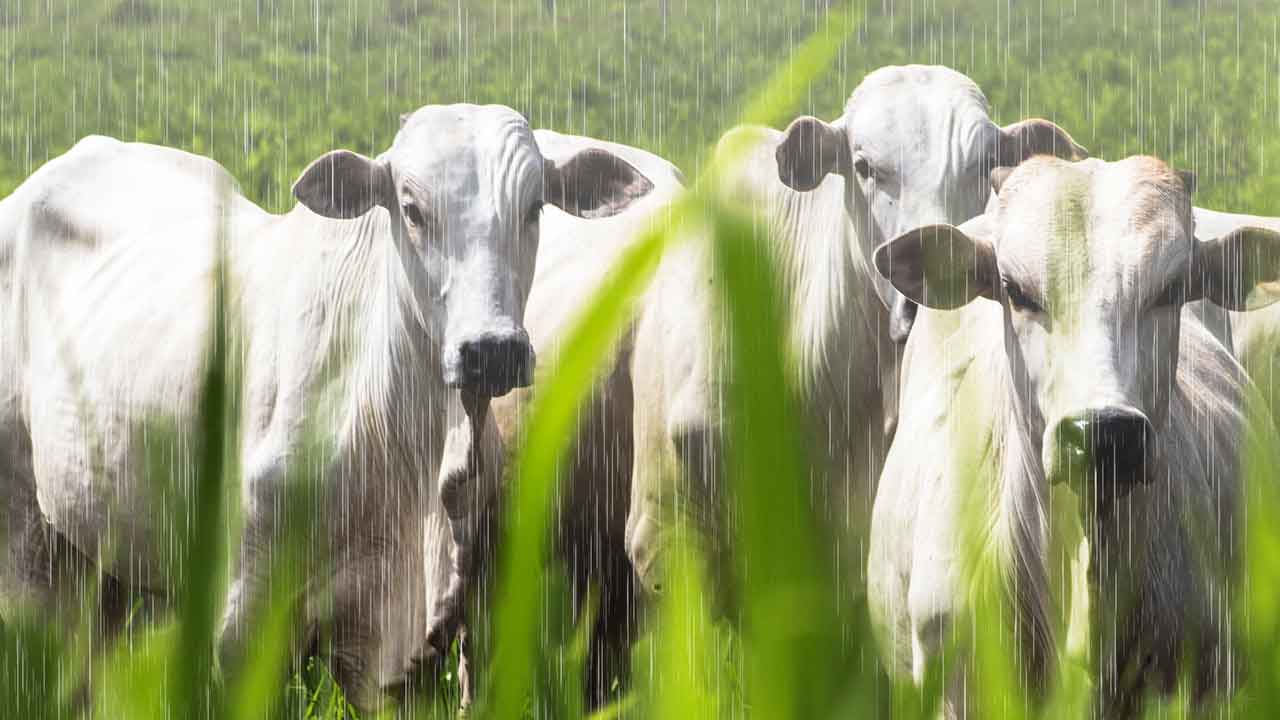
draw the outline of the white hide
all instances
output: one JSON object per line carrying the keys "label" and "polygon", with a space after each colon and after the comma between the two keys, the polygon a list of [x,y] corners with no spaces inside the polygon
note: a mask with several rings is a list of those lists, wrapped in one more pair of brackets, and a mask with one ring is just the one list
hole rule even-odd
{"label": "white hide", "polygon": [[[523,118],[505,106],[427,106],[406,117],[390,149],[375,160],[338,150],[313,162],[293,188],[302,203],[285,215],[269,215],[238,194],[226,170],[207,159],[160,147],[90,137],[43,167],[0,205],[0,287],[3,291],[0,446],[30,446],[32,469],[0,478],[8,497],[38,496],[38,512],[85,557],[131,587],[163,592],[174,583],[172,519],[163,512],[163,499],[187,489],[188,476],[155,477],[146,463],[158,453],[174,467],[188,467],[198,435],[197,410],[209,342],[212,271],[219,246],[225,251],[232,362],[240,374],[240,472],[245,529],[225,618],[222,652],[233,659],[244,643],[285,517],[311,519],[299,643],[320,623],[328,624],[334,675],[353,701],[372,707],[423,657],[432,655],[456,625],[478,511],[490,502],[501,460],[491,419],[486,448],[475,448],[467,415],[484,421],[488,398],[528,381],[533,362],[521,322],[538,245],[538,216],[545,199],[585,216],[605,216],[624,208],[648,183],[633,168],[601,152],[548,163]],[[288,507],[288,499],[304,480],[315,507]],[[491,346],[502,352],[477,355],[475,348]],[[465,413],[459,389],[473,401]],[[488,473],[473,467],[483,455]]]}
{"label": "white hide", "polygon": [[[861,585],[860,561],[875,483],[894,426],[899,348],[890,335],[904,330],[901,297],[870,265],[874,247],[910,227],[929,222],[961,222],[982,212],[989,193],[988,174],[997,163],[1016,164],[1026,155],[1054,151],[1075,157],[1085,152],[1061,130],[1044,121],[1025,121],[1002,129],[990,120],[986,98],[968,77],[942,66],[885,67],[869,74],[851,95],[842,117],[830,123],[807,117],[795,120],[786,132],[756,127],[731,129],[716,150],[723,160],[732,148],[745,148],[745,156],[726,161],[725,192],[755,212],[769,230],[786,293],[789,341],[817,469],[814,496],[847,542],[840,552],[845,597]],[[713,557],[713,573],[727,570],[720,451],[724,392],[769,392],[773,389],[729,388],[720,352],[718,299],[704,240],[674,247],[664,259],[647,297],[637,327],[632,373],[636,390],[635,455],[627,550],[648,589],[661,585],[661,558],[676,517],[689,519]]]}
{"label": "white hide", "polygon": [[[1176,175],[1156,159],[1140,158],[1114,163],[1033,160],[1021,166],[1002,187],[996,209],[959,227],[965,240],[945,228],[913,231],[877,251],[877,262],[910,297],[922,289],[941,310],[922,307],[902,361],[902,417],[881,478],[873,515],[867,584],[874,625],[890,671],[921,680],[952,632],[971,626],[966,613],[982,594],[1004,596],[1019,669],[1035,691],[1045,692],[1059,652],[1096,659],[1096,707],[1105,717],[1128,717],[1138,710],[1143,690],[1171,691],[1181,669],[1190,670],[1196,696],[1230,688],[1234,681],[1229,612],[1239,511],[1238,449],[1244,447],[1243,410],[1253,388],[1226,346],[1181,304],[1198,298],[1200,281],[1224,270],[1209,268],[1212,251],[1192,237],[1190,197]],[[1087,485],[1103,476],[1057,465],[1062,437],[1053,431],[1060,419],[1106,407],[1126,408],[1149,419],[1153,435],[1143,444],[1145,457],[1123,488]],[[964,682],[952,678],[947,705],[948,716],[965,715]],[[980,581],[973,572],[988,561],[996,572]],[[1254,232],[1247,241],[1275,244],[1280,238]],[[1076,472],[1085,479],[1056,484]]]}

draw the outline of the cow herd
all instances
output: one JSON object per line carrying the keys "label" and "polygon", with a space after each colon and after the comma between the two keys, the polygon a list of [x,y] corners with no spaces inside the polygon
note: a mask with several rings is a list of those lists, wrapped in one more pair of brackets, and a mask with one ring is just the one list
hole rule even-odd
{"label": "cow herd", "polygon": [[[97,576],[97,632],[108,640],[125,626],[131,593],[163,599],[174,590],[173,518],[154,508],[192,478],[153,476],[156,437],[179,460],[197,452],[216,278],[224,278],[239,385],[240,532],[219,644],[223,671],[234,672],[253,640],[281,540],[294,531],[296,484],[307,483],[306,559],[291,645],[299,655],[319,647],[347,697],[367,708],[414,688],[465,630],[468,601],[483,591],[504,486],[504,457],[521,435],[535,364],[575,350],[561,342],[618,257],[686,191],[674,165],[635,147],[537,129],[505,106],[427,106],[405,116],[390,148],[374,159],[339,149],[314,160],[293,186],[296,208],[273,216],[238,194],[232,177],[212,160],[165,148],[90,136],[39,169],[0,205],[0,614],[65,606]],[[1193,208],[1194,178],[1152,157],[1094,160],[1066,131],[1043,119],[996,126],[978,85],[947,67],[880,68],[860,82],[837,121],[800,117],[785,130],[735,127],[717,152],[739,152],[721,189],[761,218],[780,277],[790,361],[814,458],[811,496],[834,533],[841,597],[865,595],[887,670],[921,683],[981,594],[1005,597],[1011,651],[1029,689],[1043,693],[1065,651],[1091,656],[1097,705],[1106,717],[1132,717],[1146,692],[1170,693],[1188,676],[1197,699],[1228,693],[1239,681],[1229,594],[1240,560],[1243,437],[1259,428],[1244,419],[1258,392],[1236,359],[1263,346],[1279,318],[1258,310],[1280,297],[1280,222]],[[599,704],[625,669],[640,607],[660,592],[675,528],[692,528],[718,571],[732,566],[724,397],[731,387],[709,242],[672,243],[581,415],[556,505],[555,548],[579,593],[600,588],[587,662],[588,699]],[[947,668],[946,713],[967,715],[963,662]],[[711,591],[728,604],[730,580],[713,571]],[[993,560],[994,573],[978,573],[971,547]]]}

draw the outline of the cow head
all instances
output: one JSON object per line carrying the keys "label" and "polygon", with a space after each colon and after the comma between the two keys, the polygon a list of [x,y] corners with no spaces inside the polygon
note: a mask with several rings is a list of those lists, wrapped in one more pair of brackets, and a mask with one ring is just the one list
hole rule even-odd
{"label": "cow head", "polygon": [[[1032,155],[1051,154],[1074,161],[1088,155],[1065,131],[1048,121],[1033,118],[1001,129],[990,120],[985,96],[970,78],[942,66],[884,67],[868,75],[850,97],[844,116],[831,124],[809,116],[792,121],[777,152],[779,176],[792,189],[805,192],[816,188],[829,173],[845,178],[846,204],[867,258],[877,246],[913,227],[942,223],[958,224],[982,213],[989,197],[989,175],[994,167],[1015,166]],[[876,288],[892,313],[891,330],[897,340],[905,340],[915,309],[883,282]]]}
{"label": "cow head", "polygon": [[1006,348],[1018,412],[1040,449],[1045,475],[1052,481],[1086,479],[1117,497],[1152,476],[1143,469],[1158,456],[1160,431],[1166,426],[1179,353],[1181,308],[1185,302],[1206,299],[1232,310],[1254,309],[1280,298],[1274,285],[1280,278],[1280,234],[1259,228],[1240,228],[1216,240],[1197,241],[1192,231],[1190,191],[1185,179],[1157,159],[1137,157],[1114,163],[1036,158],[996,181],[1002,184],[995,210],[958,228],[939,224],[910,231],[878,249],[875,264],[905,296],[930,308],[953,309],[980,298],[1002,304]]}
{"label": "cow head", "polygon": [[332,218],[358,218],[380,206],[390,214],[392,234],[408,273],[428,276],[429,307],[442,313],[431,322],[440,331],[443,379],[449,386],[469,389],[486,396],[497,396],[531,383],[535,355],[521,320],[533,277],[541,207],[548,202],[578,217],[595,218],[616,214],[653,188],[649,180],[633,167],[605,150],[589,149],[558,163],[543,158],[525,118],[507,107],[462,105],[424,107],[404,117],[391,148],[374,160],[346,150],[331,151],[310,164],[293,187],[294,196],[315,213]]}

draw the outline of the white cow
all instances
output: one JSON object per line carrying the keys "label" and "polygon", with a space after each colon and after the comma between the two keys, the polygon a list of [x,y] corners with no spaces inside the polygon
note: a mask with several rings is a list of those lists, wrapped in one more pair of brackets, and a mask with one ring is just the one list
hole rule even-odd
{"label": "white cow", "polygon": [[[977,627],[976,632],[1010,632],[1029,687],[1042,692],[1052,677],[1058,644],[1092,659],[1097,709],[1105,717],[1129,717],[1139,710],[1143,691],[1173,691],[1181,671],[1190,671],[1197,699],[1233,684],[1229,591],[1234,566],[1244,402],[1253,389],[1227,347],[1182,306],[1202,299],[1235,311],[1269,303],[1265,284],[1280,277],[1280,233],[1240,227],[1215,240],[1197,241],[1193,235],[1190,193],[1181,177],[1157,159],[1139,157],[1113,163],[1036,158],[995,179],[999,196],[995,210],[960,226],[930,226],[908,232],[877,250],[876,265],[904,295],[924,305],[907,346],[902,369],[902,417],[882,475],[873,513],[868,585],[874,623],[891,671],[921,679],[953,629],[971,627],[965,612],[976,593],[998,593],[1009,600],[1008,628]],[[964,683],[950,684],[948,715],[965,715]],[[992,561],[997,575],[979,586],[974,572],[982,557]]]}
{"label": "white cow", "polygon": [[[635,620],[636,581],[624,548],[625,526],[629,506],[632,457],[631,418],[635,407],[630,371],[633,337],[629,330],[621,338],[612,361],[593,391],[579,421],[563,483],[558,494],[556,536],[558,552],[567,564],[576,600],[585,599],[590,582],[598,587],[595,623],[588,652],[586,687],[590,702],[597,705],[606,699],[613,678],[625,678]],[[561,346],[566,331],[588,306],[590,299],[623,252],[651,222],[662,220],[661,212],[685,186],[678,168],[660,157],[634,147],[541,129],[534,132],[543,156],[553,160],[567,159],[592,148],[608,151],[640,170],[654,185],[653,190],[620,213],[608,219],[589,221],[551,208],[543,212],[541,232],[544,240],[539,248],[531,290],[525,312],[525,324],[538,357],[544,360],[574,349]],[[534,386],[495,400],[491,407],[507,449],[516,447],[523,413]]]}
{"label": "white cow", "polygon": [[[922,222],[960,222],[981,213],[989,193],[988,173],[997,165],[1015,165],[1034,153],[1054,153],[1075,158],[1085,153],[1065,132],[1045,120],[1028,120],[1002,129],[991,121],[985,96],[968,77],[944,67],[885,67],[868,75],[850,97],[843,116],[830,124],[809,116],[794,120],[785,132],[756,127],[734,129],[721,141],[720,149],[747,147],[746,156],[732,162],[726,190],[736,199],[754,206],[769,227],[785,289],[792,349],[821,483],[814,490],[834,523],[855,527],[842,559],[847,578],[858,578],[874,485],[893,427],[898,341],[905,337],[915,310],[870,266],[875,246]],[[662,557],[675,516],[687,516],[712,554],[721,557],[726,547],[721,481],[722,395],[726,391],[715,307],[719,304],[704,243],[688,243],[665,257],[637,323],[631,380],[636,391],[635,457],[627,538],[629,555],[648,590],[660,587]],[[724,571],[728,564],[716,560],[712,572]]]}
{"label": "white cow", "polygon": [[[66,578],[46,571],[52,554],[72,555],[97,564],[115,589],[170,590],[176,577],[168,551],[174,529],[157,499],[183,491],[187,476],[147,477],[156,449],[147,439],[157,426],[172,430],[168,457],[179,468],[191,455],[210,332],[211,278],[222,237],[242,381],[239,451],[245,526],[221,642],[224,659],[236,659],[253,631],[272,554],[292,508],[280,507],[294,478],[307,478],[313,500],[306,596],[298,599],[298,647],[314,640],[321,625],[333,674],[350,699],[365,707],[378,705],[420,658],[438,656],[455,628],[477,512],[494,488],[463,485],[482,449],[474,446],[490,398],[529,383],[534,359],[521,320],[532,277],[543,201],[585,218],[613,215],[652,187],[641,173],[599,148],[553,162],[544,158],[525,119],[507,107],[426,106],[405,117],[391,147],[375,160],[341,149],[313,161],[293,187],[300,204],[284,216],[270,215],[236,193],[230,176],[213,161],[170,149],[92,137],[44,166],[0,204],[0,451],[0,482],[7,510],[0,542],[10,548],[3,578],[6,600],[41,599],[67,592]],[[103,599],[107,624],[121,623],[121,603]]]}
{"label": "white cow", "polygon": [[[1248,360],[1263,361],[1256,367],[1250,367],[1254,381],[1267,391],[1277,380],[1276,372],[1280,370],[1276,344],[1280,339],[1280,306],[1274,306],[1255,313],[1237,313],[1230,316],[1230,330],[1237,358],[1244,362]],[[1226,233],[1237,227],[1248,226],[1261,227],[1280,231],[1280,218],[1222,212],[1196,207],[1193,211],[1197,238],[1212,238]],[[1250,358],[1258,352],[1266,353],[1265,357]]]}
{"label": "white cow", "polygon": [[[1257,312],[1230,314],[1229,327],[1235,355],[1248,371],[1252,380],[1259,388],[1272,412],[1273,420],[1280,424],[1280,305],[1274,305]],[[1195,219],[1197,238],[1211,238],[1245,225],[1268,228],[1280,232],[1280,218],[1222,212],[1197,207],[1193,210]]]}

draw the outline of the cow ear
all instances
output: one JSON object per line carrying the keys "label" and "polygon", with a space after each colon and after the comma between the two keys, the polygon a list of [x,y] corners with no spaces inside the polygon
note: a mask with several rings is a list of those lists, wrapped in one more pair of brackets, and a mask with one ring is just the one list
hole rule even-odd
{"label": "cow ear", "polygon": [[1280,300],[1280,232],[1258,227],[1241,227],[1222,237],[1197,243],[1190,269],[1185,296],[1187,302],[1206,299],[1230,311],[1244,311],[1260,309]]}
{"label": "cow ear", "polygon": [[1079,161],[1089,157],[1088,151],[1076,142],[1066,131],[1050,121],[1036,118],[1024,120],[1007,126],[1001,129],[1000,133],[997,164],[1003,166],[1015,166],[1034,155],[1052,155],[1064,160]]}
{"label": "cow ear", "polygon": [[579,152],[560,165],[549,159],[544,160],[544,200],[575,216],[590,219],[608,217],[619,213],[653,189],[653,183],[634,166],[617,156],[601,148],[590,148]]}
{"label": "cow ear", "polygon": [[791,189],[802,192],[807,192],[817,188],[829,173],[847,173],[852,165],[850,149],[846,132],[840,124],[829,124],[815,117],[804,116],[792,121],[785,132],[785,137],[775,152],[780,180]]}
{"label": "cow ear", "polygon": [[999,278],[994,248],[988,239],[971,237],[951,225],[930,225],[912,230],[880,246],[874,254],[875,267],[908,299],[930,308],[946,310],[960,308],[979,296],[992,297]]}
{"label": "cow ear", "polygon": [[391,191],[390,174],[384,164],[348,150],[335,150],[321,156],[307,167],[292,187],[294,198],[318,215],[336,219],[351,219],[361,216],[383,201]]}

